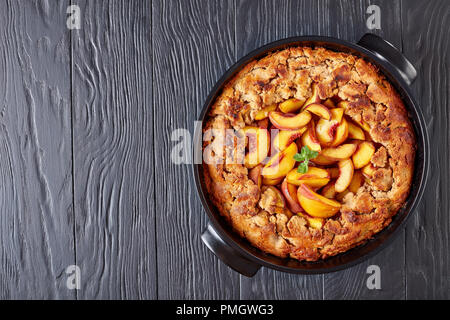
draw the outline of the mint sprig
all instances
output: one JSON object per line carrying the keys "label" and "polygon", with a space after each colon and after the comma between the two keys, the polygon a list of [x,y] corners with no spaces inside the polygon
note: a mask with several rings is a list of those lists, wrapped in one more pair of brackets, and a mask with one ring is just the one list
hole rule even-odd
{"label": "mint sprig", "polygon": [[312,159],[316,158],[318,156],[318,152],[316,151],[311,150],[308,146],[303,146],[300,153],[295,154],[293,158],[300,163],[297,169],[298,172],[303,174],[307,172],[308,168],[309,160]]}

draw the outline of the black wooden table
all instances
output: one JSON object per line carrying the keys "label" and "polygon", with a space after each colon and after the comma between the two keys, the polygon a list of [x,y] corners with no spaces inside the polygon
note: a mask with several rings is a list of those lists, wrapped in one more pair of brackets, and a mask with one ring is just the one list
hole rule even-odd
{"label": "black wooden table", "polygon": [[[450,298],[449,138],[450,62],[449,39],[450,1],[388,0],[359,1],[231,0],[126,1],[72,0],[0,0],[0,298],[119,299],[382,299]],[[289,275],[263,268],[253,279],[242,277],[217,260],[201,242],[200,235],[208,221],[194,189],[190,166],[172,164],[170,157],[172,129],[186,128],[191,132],[209,90],[225,70],[246,53],[268,42],[294,35],[327,35],[356,42],[363,34],[370,31],[380,35],[395,45],[413,62],[419,73],[414,92],[424,111],[431,139],[431,173],[424,199],[406,228],[393,244],[365,263],[337,273],[312,276]],[[381,10],[381,30],[366,29],[367,6],[377,4]],[[366,285],[369,265],[378,265],[381,270],[381,290],[369,290]],[[67,28],[67,9],[72,4],[80,7],[81,29]],[[69,290],[67,268],[77,264],[81,273],[80,290]]]}

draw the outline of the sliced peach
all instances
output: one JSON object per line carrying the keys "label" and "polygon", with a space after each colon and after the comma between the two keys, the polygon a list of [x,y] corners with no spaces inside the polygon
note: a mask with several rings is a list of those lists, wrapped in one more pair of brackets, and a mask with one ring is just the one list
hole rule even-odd
{"label": "sliced peach", "polygon": [[302,212],[303,210],[298,201],[297,196],[297,188],[295,185],[288,183],[286,179],[285,178],[281,186],[281,190],[286,200],[288,208],[294,213]]}
{"label": "sliced peach", "polygon": [[268,117],[269,116],[269,112],[274,111],[277,109],[277,104],[272,104],[272,105],[265,107],[257,112],[255,116],[255,120],[262,120]]}
{"label": "sliced peach", "polygon": [[303,110],[308,106],[313,103],[320,103],[321,101],[319,94],[319,92],[318,87],[316,83],[313,83],[312,86],[312,94],[305,102],[303,106]]}
{"label": "sliced peach", "polygon": [[263,166],[262,165],[258,165],[250,170],[248,176],[249,174],[249,178],[260,188],[261,188],[262,182],[262,174],[261,176]]}
{"label": "sliced peach", "polygon": [[317,136],[321,144],[328,146],[328,145],[332,144],[335,138],[337,128],[338,128],[343,118],[344,109],[340,108],[329,109],[332,115],[330,120],[320,119],[317,124],[316,129]]}
{"label": "sliced peach", "polygon": [[368,180],[372,179],[375,173],[376,169],[376,167],[374,167],[372,163],[370,163],[363,167],[361,171],[364,177],[368,179]]}
{"label": "sliced peach", "polygon": [[353,155],[352,154],[352,158],[355,169],[359,169],[367,165],[370,161],[372,157],[375,152],[375,147],[372,142],[365,141],[361,143],[360,143],[357,149]]}
{"label": "sliced peach", "polygon": [[333,142],[331,143],[331,147],[335,147],[339,145],[345,141],[347,139],[348,135],[348,123],[346,119],[344,118],[343,117],[342,121],[336,129],[335,136]]}
{"label": "sliced peach", "polygon": [[364,177],[360,171],[355,171],[352,179],[348,188],[349,191],[356,194],[360,187],[363,185],[364,181]]}
{"label": "sliced peach", "polygon": [[272,124],[276,127],[281,130],[296,130],[301,128],[307,125],[312,117],[308,111],[304,111],[298,114],[285,114],[275,111],[269,112],[269,118]]}
{"label": "sliced peach", "polygon": [[313,103],[309,105],[304,109],[304,110],[308,111],[326,120],[330,120],[332,116],[332,115],[329,109],[325,106],[319,103]]}
{"label": "sliced peach", "polygon": [[347,109],[349,108],[349,104],[351,104],[347,101],[341,101],[336,105],[340,108]]}
{"label": "sliced peach", "polygon": [[340,123],[342,123],[341,122],[343,118],[344,112],[345,110],[342,108],[332,108],[334,109],[330,109],[331,115],[332,113],[331,120],[335,120]]}
{"label": "sliced peach", "polygon": [[248,139],[248,146],[249,152],[246,154],[244,163],[247,168],[252,168],[256,166],[262,162],[267,156],[269,151],[270,143],[270,138],[268,130],[255,127],[246,126],[242,129],[243,133]]}
{"label": "sliced peach", "polygon": [[333,199],[334,198],[336,194],[335,187],[335,182],[331,182],[325,186],[322,190],[322,195],[327,198],[329,199]]}
{"label": "sliced peach", "polygon": [[257,122],[257,126],[262,129],[268,129],[269,124],[269,120],[270,119],[266,118],[262,120],[258,120]]}
{"label": "sliced peach", "polygon": [[316,158],[310,160],[313,162],[318,165],[322,165],[326,166],[328,165],[332,165],[338,161],[339,160],[333,159],[331,159],[322,155],[323,154],[319,154]]}
{"label": "sliced peach", "polygon": [[349,186],[351,181],[352,181],[354,170],[353,162],[349,159],[345,160],[343,160],[339,161],[338,165],[340,172],[340,174],[335,184],[335,191],[339,193],[345,191],[348,187]]}
{"label": "sliced peach", "polygon": [[354,119],[355,122],[363,129],[368,132],[370,132],[370,127],[362,118],[359,120]]}
{"label": "sliced peach", "polygon": [[355,143],[349,143],[347,144],[343,144],[337,147],[326,148],[322,150],[322,151],[321,155],[329,159],[336,160],[344,160],[350,158],[356,150],[357,148],[357,144]]}
{"label": "sliced peach", "polygon": [[332,99],[328,98],[330,99],[328,99],[323,103],[327,108],[332,109],[330,108],[334,108],[336,107]]}
{"label": "sliced peach", "polygon": [[271,179],[275,179],[283,177],[295,166],[296,161],[294,160],[294,156],[298,151],[296,143],[292,143],[284,150],[279,152],[272,157],[264,167],[262,171],[262,175],[266,178]]}
{"label": "sliced peach", "polygon": [[314,228],[315,229],[320,229],[323,227],[325,220],[321,218],[316,218],[309,216],[309,215],[302,212],[299,212],[298,215],[306,219],[310,227]]}
{"label": "sliced peach", "polygon": [[289,219],[294,215],[291,210],[290,210],[286,207],[284,211],[284,213],[287,217]]}
{"label": "sliced peach", "polygon": [[365,140],[365,136],[364,132],[361,128],[350,121],[348,121],[348,138],[352,139],[361,140]]}
{"label": "sliced peach", "polygon": [[295,98],[291,98],[279,104],[279,109],[284,113],[289,113],[294,112],[298,110],[302,107],[305,102],[305,100],[300,100]]}
{"label": "sliced peach", "polygon": [[332,168],[327,168],[327,170],[330,174],[330,177],[333,179],[338,178],[339,174],[339,168],[334,167]]}
{"label": "sliced peach", "polygon": [[314,167],[309,166],[307,173],[299,173],[296,168],[292,170],[287,174],[286,179],[288,183],[299,186],[302,184],[306,184],[312,187],[320,188],[325,185],[329,182],[330,178],[329,172],[325,169]]}
{"label": "sliced peach", "polygon": [[329,121],[322,119],[320,119],[317,124],[316,127],[316,134],[319,141],[322,145],[328,145],[332,143],[334,139],[336,130],[339,125],[338,121],[333,120]]}
{"label": "sliced peach", "polygon": [[269,186],[276,186],[280,184],[283,181],[284,177],[279,178],[275,179],[268,179],[264,177],[263,177],[262,181],[262,185]]}
{"label": "sliced peach", "polygon": [[285,149],[293,142],[297,139],[300,138],[307,129],[307,127],[303,127],[303,128],[295,130],[280,130],[277,134],[273,140],[273,146],[272,144],[273,149],[272,152],[275,152],[282,151]]}
{"label": "sliced peach", "polygon": [[316,134],[314,121],[310,121],[308,125],[308,129],[302,136],[301,141],[303,146],[308,146],[309,149],[315,151],[320,152],[321,150],[321,146],[317,138]]}
{"label": "sliced peach", "polygon": [[365,131],[365,140],[368,141],[373,142],[373,140],[369,132],[370,131]]}
{"label": "sliced peach", "polygon": [[334,216],[339,210],[341,206],[339,202],[332,200],[320,195],[313,191],[306,185],[302,184],[298,189],[297,194],[299,202],[304,210],[313,217],[320,218],[328,218]]}

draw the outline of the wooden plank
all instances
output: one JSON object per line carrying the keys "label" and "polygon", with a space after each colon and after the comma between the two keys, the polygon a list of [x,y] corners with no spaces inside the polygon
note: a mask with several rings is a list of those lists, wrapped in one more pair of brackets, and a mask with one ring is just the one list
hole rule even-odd
{"label": "wooden plank", "polygon": [[[236,40],[237,58],[266,43],[291,36],[304,35],[323,35],[337,37],[355,42],[365,33],[369,32],[365,25],[368,16],[366,12],[369,2],[350,1],[276,1],[268,0],[262,1],[240,0],[237,4],[236,30],[243,30],[237,33]],[[294,298],[302,299],[307,298],[315,299],[320,298],[330,299],[345,298],[404,298],[404,232],[390,248],[382,252],[375,257],[364,263],[348,270],[332,274],[306,277],[282,274],[274,271],[264,271],[252,279],[241,278],[241,294],[243,298],[254,299],[259,297],[287,299]],[[401,45],[400,10],[399,2],[383,1],[373,1],[369,4],[378,4],[382,10],[382,31],[377,33],[398,46]],[[369,291],[366,286],[366,270],[368,266],[373,264],[380,265],[382,272],[382,291]],[[298,290],[299,285],[304,290]],[[263,286],[268,286],[264,291]]]}
{"label": "wooden plank", "polygon": [[157,169],[155,183],[158,277],[158,299],[235,299],[239,297],[239,279],[237,274],[222,263],[202,244],[200,236],[206,225],[207,218],[196,193],[190,165],[175,165],[170,160],[170,151],[175,143],[171,141],[171,131],[177,128],[188,128],[192,134],[195,121],[210,90],[221,75],[234,61],[234,8],[232,0],[222,1],[197,0],[189,1],[177,1],[155,0],[153,4],[153,45],[154,67],[154,100],[155,160],[154,164]]}
{"label": "wooden plank", "polygon": [[449,75],[450,57],[448,53],[450,41],[448,33],[447,22],[450,18],[450,3],[446,1],[402,1],[403,42],[405,54],[416,67],[418,71],[418,77],[413,86],[414,93],[424,113],[430,135],[431,149],[431,170],[427,186],[422,202],[407,227],[406,265],[407,299],[450,299],[450,219],[449,188],[450,134],[449,126],[450,118],[448,108],[450,97],[449,87],[450,79]]}
{"label": "wooden plank", "polygon": [[79,293],[79,299],[155,299],[157,294],[155,231],[153,135],[151,32],[151,5],[149,1],[97,1],[77,0],[73,2],[81,8],[82,28],[73,33],[73,69],[75,197],[77,262],[82,271],[82,288]]}
{"label": "wooden plank", "polygon": [[[403,229],[395,241],[374,257],[352,268],[325,276],[325,299],[405,299],[405,233]],[[364,1],[360,2],[352,1],[331,1],[330,14],[332,29],[332,35],[354,42],[358,41],[362,35],[368,32],[378,34],[401,50],[402,46],[401,40],[400,1],[379,1]],[[369,30],[366,26],[366,21],[369,16],[366,12],[368,5],[379,5],[381,12],[381,30]],[[369,290],[367,286],[367,278],[371,275],[367,273],[367,268],[372,265],[380,266],[381,276],[381,290]]]}
{"label": "wooden plank", "polygon": [[66,27],[66,11],[69,1],[61,0],[50,5],[48,1],[0,1],[0,90],[1,94],[0,113],[0,299],[75,299],[75,291],[67,289],[65,269],[75,262],[73,233],[71,128],[69,31]]}

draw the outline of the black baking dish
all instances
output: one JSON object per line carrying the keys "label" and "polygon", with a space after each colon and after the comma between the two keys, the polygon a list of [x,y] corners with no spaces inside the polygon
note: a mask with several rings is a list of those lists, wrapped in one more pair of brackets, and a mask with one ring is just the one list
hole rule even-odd
{"label": "black baking dish", "polygon": [[[211,222],[202,235],[202,240],[214,254],[230,267],[246,276],[252,276],[263,266],[286,272],[304,274],[314,274],[331,272],[344,269],[361,262],[374,255],[391,242],[404,226],[407,219],[412,213],[421,199],[425,187],[429,169],[429,143],[427,129],[421,109],[411,93],[410,86],[417,76],[417,72],[409,61],[392,45],[378,36],[371,34],[367,34],[356,44],[334,38],[318,36],[302,36],[289,38],[274,42],[257,49],[241,59],[227,71],[215,85],[205,103],[199,119],[203,123],[210,108],[226,83],[250,61],[261,58],[270,52],[276,51],[292,46],[324,47],[331,50],[350,53],[363,58],[377,66],[380,70],[397,90],[409,112],[409,116],[415,131],[417,142],[417,148],[413,181],[410,193],[403,207],[395,216],[391,224],[364,244],[335,256],[315,262],[304,262],[287,258],[283,259],[263,252],[235,233],[222,217],[209,199],[204,183],[202,165],[193,163],[194,180],[202,203]],[[198,156],[201,151],[201,142],[194,143],[194,156]],[[196,132],[195,137],[201,136],[201,132]]]}

